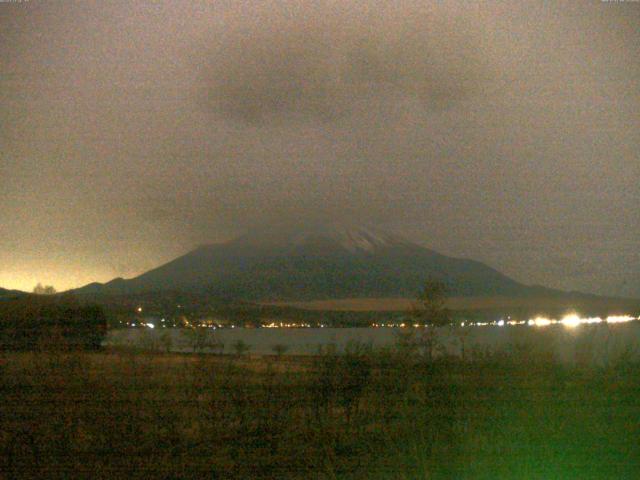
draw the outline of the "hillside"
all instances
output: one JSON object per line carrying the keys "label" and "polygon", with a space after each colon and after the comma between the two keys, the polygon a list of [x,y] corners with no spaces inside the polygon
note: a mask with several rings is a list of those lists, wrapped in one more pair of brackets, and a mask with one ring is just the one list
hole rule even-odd
{"label": "hillside", "polygon": [[131,294],[147,292],[178,291],[204,293],[221,298],[237,298],[255,301],[312,300],[364,297],[415,297],[426,277],[436,278],[446,282],[453,296],[479,296],[496,295],[509,296],[552,295],[561,293],[545,288],[524,285],[477,261],[445,256],[393,234],[362,228],[274,228],[255,231],[224,243],[202,246],[174,260],[132,279],[115,279],[105,284],[94,283],[73,291],[79,294]]}
{"label": "hillside", "polygon": [[25,295],[25,292],[23,292],[16,290],[9,290],[1,288],[0,289],[0,298],[12,298]]}

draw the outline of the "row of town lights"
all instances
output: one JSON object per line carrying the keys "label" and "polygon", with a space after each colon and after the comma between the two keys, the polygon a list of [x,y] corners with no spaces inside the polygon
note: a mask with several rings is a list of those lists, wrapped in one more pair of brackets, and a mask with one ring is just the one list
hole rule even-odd
{"label": "row of town lights", "polygon": [[[580,325],[604,323],[610,324],[623,323],[638,320],[640,320],[640,317],[635,317],[628,315],[618,315],[608,316],[604,318],[600,317],[581,317],[576,314],[569,314],[558,320],[545,317],[537,317],[527,320],[507,320],[501,319],[497,321],[485,322],[461,322],[460,327],[471,326],[487,326],[524,325],[542,327],[557,324],[570,328],[574,328]],[[427,325],[399,323],[373,323],[371,326],[375,328],[386,327],[392,328],[419,327],[426,327]]]}
{"label": "row of town lights", "polygon": [[[539,316],[525,321],[511,320],[511,316],[506,320],[502,319],[491,322],[461,322],[460,326],[498,326],[502,327],[506,325],[525,325],[538,327],[542,327],[556,324],[560,324],[569,328],[574,328],[580,325],[605,323],[610,324],[623,323],[636,320],[640,320],[640,317],[635,317],[628,315],[615,315],[604,317],[581,317],[574,313],[563,316],[560,320]],[[298,323],[272,322],[263,326],[266,328],[311,328],[311,324],[307,323]],[[375,328],[386,327],[394,328],[419,327],[424,325],[417,324],[397,323],[374,323],[370,325]],[[141,321],[140,325],[153,329],[156,326],[152,323],[142,323]],[[208,324],[200,324],[200,326],[212,328],[216,328],[216,326]],[[137,313],[142,313],[142,306],[136,308]],[[135,327],[136,322],[131,323],[127,322],[128,325]],[[186,326],[192,326],[189,322],[185,320]],[[320,323],[319,327],[323,328],[327,326]],[[160,321],[164,324],[165,320],[164,318]]]}

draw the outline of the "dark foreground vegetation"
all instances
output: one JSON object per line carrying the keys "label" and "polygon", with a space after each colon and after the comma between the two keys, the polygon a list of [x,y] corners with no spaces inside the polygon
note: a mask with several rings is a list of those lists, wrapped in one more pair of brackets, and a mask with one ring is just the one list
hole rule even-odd
{"label": "dark foreground vegetation", "polygon": [[542,348],[537,350],[517,348],[502,353],[475,355],[465,361],[443,358],[432,360],[410,352],[411,347],[401,343],[395,349],[378,353],[354,344],[345,355],[322,354],[316,357],[267,357],[151,354],[139,352],[4,352],[0,365],[0,477],[10,479],[39,478],[186,478],[412,479],[416,478],[558,479],[640,479],[640,366],[623,360],[605,367],[561,366]]}
{"label": "dark foreground vegetation", "polygon": [[107,317],[102,308],[96,304],[81,303],[71,296],[32,295],[0,300],[0,350],[10,351],[57,350],[99,350],[107,330]]}

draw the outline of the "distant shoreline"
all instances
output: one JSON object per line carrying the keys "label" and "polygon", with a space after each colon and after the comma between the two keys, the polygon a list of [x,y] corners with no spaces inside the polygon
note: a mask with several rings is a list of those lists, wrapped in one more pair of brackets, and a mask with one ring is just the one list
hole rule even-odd
{"label": "distant shoreline", "polygon": [[[496,296],[454,297],[448,298],[447,307],[456,310],[474,310],[511,308],[551,308],[555,309],[580,310],[609,309],[613,313],[626,313],[640,310],[640,299],[634,299],[603,297],[574,297],[567,293],[567,296],[555,297],[518,297]],[[320,311],[389,312],[407,311],[417,307],[416,299],[407,298],[354,298],[302,301],[286,301],[260,302],[264,305],[281,306],[288,306],[308,310]]]}

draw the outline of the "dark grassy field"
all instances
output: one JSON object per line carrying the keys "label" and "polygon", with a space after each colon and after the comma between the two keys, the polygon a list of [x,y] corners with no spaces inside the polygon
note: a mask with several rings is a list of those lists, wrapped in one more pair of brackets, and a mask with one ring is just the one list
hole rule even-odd
{"label": "dark grassy field", "polygon": [[4,353],[0,362],[0,478],[40,478],[178,478],[421,479],[427,478],[530,479],[640,479],[640,365],[622,361],[604,368],[559,366],[547,352],[517,349],[489,355],[478,355],[464,362],[453,359],[425,360],[400,346],[392,351],[374,353],[356,345],[347,355],[308,357],[234,357],[105,352],[99,353]]}

